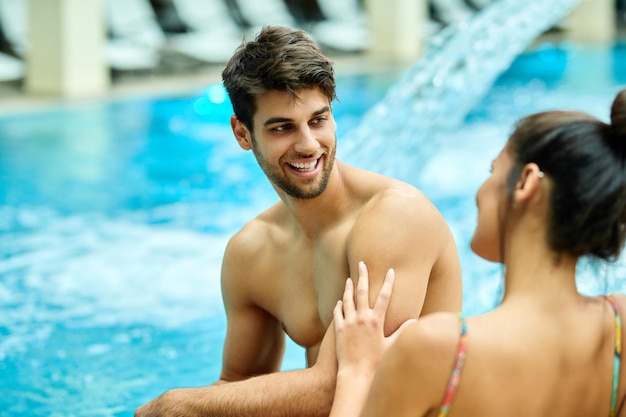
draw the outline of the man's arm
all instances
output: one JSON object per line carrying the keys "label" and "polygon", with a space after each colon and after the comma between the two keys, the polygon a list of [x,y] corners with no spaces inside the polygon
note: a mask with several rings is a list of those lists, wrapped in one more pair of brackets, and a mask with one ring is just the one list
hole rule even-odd
{"label": "man's arm", "polygon": [[331,326],[322,343],[318,360],[315,365],[307,369],[284,372],[277,372],[250,378],[245,380],[197,388],[173,389],[137,410],[135,417],[191,417],[195,416],[218,417],[238,416],[255,417],[283,417],[287,416],[302,417],[317,417],[328,416],[332,403],[336,370],[334,359],[334,330]]}
{"label": "man's arm", "polygon": [[[366,263],[375,263],[378,268],[393,267],[395,273],[386,275],[384,281],[370,273],[368,278],[368,268],[361,264],[358,274],[357,284],[347,282],[343,300],[335,307],[334,318],[337,335],[337,350],[340,364],[336,384],[336,392],[331,416],[359,416],[368,400],[365,412],[369,415],[395,415],[388,409],[380,410],[381,405],[389,407],[387,396],[382,400],[379,394],[368,395],[371,383],[378,369],[378,362],[382,354],[399,334],[398,325],[402,324],[401,329],[413,321],[407,319],[423,315],[426,301],[434,311],[461,311],[461,278],[460,265],[450,231],[437,210],[419,194],[399,195],[391,191],[372,204],[357,223],[350,240],[350,251],[351,265],[355,258],[367,259]],[[387,389],[391,385],[406,385],[406,378],[383,380],[382,386]],[[439,279],[436,297],[429,293],[433,279]],[[377,412],[372,412],[370,402],[377,402]],[[369,291],[369,282],[380,291]],[[392,296],[391,286],[395,280],[396,287]],[[429,358],[416,352],[417,357]],[[426,379],[428,374],[422,374]]]}
{"label": "man's arm", "polygon": [[380,290],[387,270],[392,267],[395,272],[394,290],[386,316],[385,325],[385,335],[389,335],[408,319],[420,317],[424,312],[424,307],[428,306],[428,312],[441,311],[460,312],[462,307],[462,287],[460,263],[451,232],[440,213],[423,194],[415,190],[391,189],[379,196],[364,209],[356,223],[348,239],[348,260],[351,270],[351,276],[356,279],[359,275],[357,268],[359,261],[364,261],[369,272],[370,286],[370,301],[373,305]]}
{"label": "man's arm", "polygon": [[[280,323],[272,315],[257,304],[255,296],[259,289],[270,285],[261,262],[262,257],[258,252],[258,236],[254,235],[257,239],[250,245],[248,239],[240,233],[231,239],[225,253],[222,267],[221,290],[227,321],[227,331],[224,344],[222,370],[219,382],[232,382],[246,379],[252,376],[279,371],[285,348],[285,335]],[[254,282],[260,278],[267,282],[264,286]]]}
{"label": "man's arm", "polygon": [[[245,235],[239,234],[230,241],[225,254],[222,269],[222,293],[228,321],[224,352],[222,373],[218,382],[209,387],[173,389],[141,407],[135,413],[136,417],[250,416],[268,417],[277,416],[328,416],[333,397],[336,368],[334,349],[334,331],[331,326],[322,343],[316,364],[308,369],[285,372],[279,372],[285,346],[284,332],[279,322],[255,303],[254,294],[260,286],[250,283],[257,277],[264,278],[263,266],[240,261],[265,258],[253,248],[254,242],[247,240]],[[260,287],[267,291],[268,281]],[[258,237],[252,241],[262,242]]]}

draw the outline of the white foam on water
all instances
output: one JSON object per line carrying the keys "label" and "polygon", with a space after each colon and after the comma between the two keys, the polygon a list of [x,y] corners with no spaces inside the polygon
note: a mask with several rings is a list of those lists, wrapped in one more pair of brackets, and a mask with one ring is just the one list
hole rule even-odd
{"label": "white foam on water", "polygon": [[4,276],[0,287],[0,326],[8,329],[8,336],[0,339],[0,349],[25,347],[29,339],[45,339],[55,324],[61,322],[75,326],[119,325],[130,324],[151,324],[163,327],[177,327],[191,321],[221,314],[222,310],[219,281],[221,261],[226,243],[232,232],[217,234],[202,233],[166,225],[145,225],[98,215],[84,215],[62,216],[34,208],[26,210],[2,208],[2,215],[11,216],[27,228],[2,237],[11,243],[10,255],[0,261],[0,273]]}

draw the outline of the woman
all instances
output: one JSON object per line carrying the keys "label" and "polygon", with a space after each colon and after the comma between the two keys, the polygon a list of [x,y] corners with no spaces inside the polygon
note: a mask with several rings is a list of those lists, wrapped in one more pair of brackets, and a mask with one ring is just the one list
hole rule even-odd
{"label": "woman", "polygon": [[335,399],[331,416],[481,416],[567,417],[584,416],[625,416],[626,367],[621,365],[622,325],[620,315],[626,313],[626,296],[620,294],[589,298],[578,293],[575,281],[576,264],[581,257],[588,256],[610,261],[619,258],[626,234],[626,89],[616,95],[612,107],[610,125],[583,113],[562,111],[543,112],[520,120],[507,143],[492,165],[491,175],[477,192],[478,219],[471,245],[473,251],[486,260],[503,263],[505,267],[505,285],[502,303],[489,313],[465,319],[449,313],[435,313],[405,327],[393,344],[383,336],[382,325],[393,282],[393,271],[389,272],[373,308],[369,307],[367,269],[361,265],[355,300],[352,281],[348,280],[343,298],[334,310],[339,368]]}

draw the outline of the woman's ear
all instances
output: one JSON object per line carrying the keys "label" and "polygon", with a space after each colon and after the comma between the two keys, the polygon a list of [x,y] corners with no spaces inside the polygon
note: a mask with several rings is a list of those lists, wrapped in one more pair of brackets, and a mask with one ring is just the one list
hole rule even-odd
{"label": "woman's ear", "polygon": [[231,128],[238,143],[241,148],[245,150],[250,150],[252,147],[250,139],[251,135],[247,127],[234,115],[232,115],[230,120]]}
{"label": "woman's ear", "polygon": [[513,195],[514,203],[515,204],[525,203],[529,201],[535,196],[537,196],[543,182],[544,174],[536,163],[528,163],[523,168],[517,181]]}

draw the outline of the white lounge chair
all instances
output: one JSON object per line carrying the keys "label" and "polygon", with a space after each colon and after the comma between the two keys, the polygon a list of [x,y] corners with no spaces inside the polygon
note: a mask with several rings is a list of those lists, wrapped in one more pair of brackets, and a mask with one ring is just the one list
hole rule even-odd
{"label": "white lounge chair", "polygon": [[370,34],[366,14],[358,0],[317,0],[317,3],[325,19],[312,25],[310,31],[314,38],[322,45],[344,52],[356,52],[365,50],[369,46],[370,38]]}
{"label": "white lounge chair", "polygon": [[108,29],[112,35],[105,46],[105,58],[112,68],[123,71],[132,70],[148,70],[156,68],[160,62],[160,50],[165,41],[165,36],[155,19],[153,11],[148,3],[142,1],[116,0],[105,0],[105,21]]}
{"label": "white lounge chair", "polygon": [[283,0],[235,0],[235,3],[239,10],[243,19],[252,27],[248,32],[255,33],[263,26],[268,25],[276,25],[292,27],[296,27],[296,23],[295,19],[291,14],[287,6]]}
{"label": "white lounge chair", "polygon": [[155,13],[148,0],[107,0],[110,28],[114,37],[139,45],[164,52],[175,52],[205,63],[221,63],[226,62],[240,42],[242,37],[239,31],[228,25],[227,21],[232,21],[231,17],[220,13],[220,5],[225,7],[222,0],[172,0],[172,4],[183,22],[190,30],[186,33],[166,34],[159,24]]}
{"label": "white lounge chair", "polygon": [[[143,44],[138,44],[121,40],[112,40],[105,43],[103,52],[105,61],[111,68],[121,70],[134,70],[153,69],[158,63],[158,54],[152,49],[144,47]],[[0,0],[0,20],[4,35],[7,41],[19,56],[27,58],[29,48],[28,41],[27,0]],[[16,63],[11,64],[5,63],[7,68],[10,67],[15,68]]]}
{"label": "white lounge chair", "polygon": [[6,54],[0,52],[0,82],[17,81],[23,79],[25,74],[25,69],[22,61],[21,60]]}
{"label": "white lounge chair", "polygon": [[112,69],[120,71],[148,71],[156,69],[160,63],[160,56],[157,50],[139,45],[131,41],[119,39],[110,39],[105,45],[105,60]]}
{"label": "white lounge chair", "polygon": [[175,50],[202,61],[216,63],[223,63],[228,61],[234,51],[239,45],[243,38],[243,33],[232,17],[224,0],[171,0],[181,21],[191,30],[187,33],[175,34],[168,37],[170,46]]}
{"label": "white lounge chair", "polygon": [[23,57],[28,49],[27,42],[27,5],[26,0],[0,0],[0,24],[6,39],[16,53]]}
{"label": "white lounge chair", "polygon": [[166,41],[166,37],[159,25],[153,10],[148,0],[105,0],[106,23],[114,39],[119,39],[156,50],[160,49]]}

